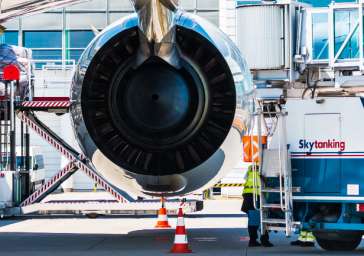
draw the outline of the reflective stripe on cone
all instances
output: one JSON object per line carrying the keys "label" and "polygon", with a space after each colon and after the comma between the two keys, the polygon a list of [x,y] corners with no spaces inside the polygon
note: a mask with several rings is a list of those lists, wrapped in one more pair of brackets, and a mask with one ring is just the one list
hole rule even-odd
{"label": "reflective stripe on cone", "polygon": [[157,225],[156,223],[155,227],[158,228],[171,228],[171,227],[168,222],[167,211],[165,207],[164,206],[164,200],[162,199],[161,198],[162,206],[159,210],[158,217]]}
{"label": "reflective stripe on cone", "polygon": [[183,212],[181,206],[179,209],[177,223],[176,231],[175,236],[174,244],[171,250],[171,253],[190,253],[193,251],[189,249],[187,235],[184,222]]}

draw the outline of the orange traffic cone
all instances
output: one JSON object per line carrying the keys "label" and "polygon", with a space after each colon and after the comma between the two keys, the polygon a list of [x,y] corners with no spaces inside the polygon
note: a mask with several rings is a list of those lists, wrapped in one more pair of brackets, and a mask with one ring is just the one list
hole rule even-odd
{"label": "orange traffic cone", "polygon": [[167,211],[164,204],[164,198],[161,198],[162,205],[160,209],[159,208],[158,219],[156,226],[154,227],[159,228],[171,228],[171,227],[168,222]]}
{"label": "orange traffic cone", "polygon": [[171,253],[192,253],[192,250],[189,249],[186,231],[184,221],[183,212],[181,206],[179,209],[177,223],[176,231],[175,236],[174,244],[171,250]]}

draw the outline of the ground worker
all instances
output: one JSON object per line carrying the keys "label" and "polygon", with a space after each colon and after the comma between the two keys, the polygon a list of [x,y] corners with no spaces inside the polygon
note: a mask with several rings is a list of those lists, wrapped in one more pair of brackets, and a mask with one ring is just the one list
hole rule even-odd
{"label": "ground worker", "polygon": [[312,232],[311,231],[301,230],[299,235],[298,240],[291,242],[292,247],[293,246],[310,247],[314,247],[315,238]]}
{"label": "ground worker", "polygon": [[[267,231],[260,237],[261,244],[257,241],[258,237],[258,231],[260,224],[260,212],[256,209],[255,205],[259,206],[259,193],[261,185],[261,178],[258,169],[258,167],[254,168],[251,165],[248,169],[246,181],[244,185],[243,196],[243,204],[241,210],[248,214],[248,231],[250,239],[249,242],[249,247],[256,247],[258,246],[271,247],[274,245],[269,242],[269,235]],[[256,197],[257,201],[254,206],[254,194],[258,196]]]}

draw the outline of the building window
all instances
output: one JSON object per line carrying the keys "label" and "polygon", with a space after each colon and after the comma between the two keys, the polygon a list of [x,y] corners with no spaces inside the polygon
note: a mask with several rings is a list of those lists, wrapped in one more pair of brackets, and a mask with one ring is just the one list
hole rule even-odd
{"label": "building window", "polygon": [[[24,47],[32,49],[32,55],[34,60],[62,60],[62,31],[23,31],[23,43]],[[41,68],[45,64],[49,62],[36,62],[36,68]]]}
{"label": "building window", "polygon": [[359,57],[359,38],[358,12],[356,8],[351,10],[338,10],[334,12],[335,26],[334,30],[335,42],[335,57],[338,53],[342,47],[344,47],[339,56],[339,59],[351,59]]}
{"label": "building window", "polygon": [[1,37],[1,43],[4,43],[9,45],[13,45],[17,46],[18,44],[18,32],[16,31],[5,31],[3,35]]}
{"label": "building window", "polygon": [[33,55],[33,59],[38,60],[36,59],[47,60],[61,60],[62,58],[62,50],[35,50],[33,49],[32,51]]}
{"label": "building window", "polygon": [[37,48],[35,49],[48,48],[46,49],[56,48],[61,49],[62,47],[62,32],[60,31],[25,31],[24,34],[24,46],[28,48]]}
{"label": "building window", "polygon": [[312,40],[313,59],[316,60],[324,60],[328,59],[329,52],[328,41],[328,13],[313,13],[312,16]]}
{"label": "building window", "polygon": [[95,36],[93,32],[94,31],[82,30],[69,30],[71,31],[66,31],[66,53],[67,59],[78,61],[84,50],[92,40]]}

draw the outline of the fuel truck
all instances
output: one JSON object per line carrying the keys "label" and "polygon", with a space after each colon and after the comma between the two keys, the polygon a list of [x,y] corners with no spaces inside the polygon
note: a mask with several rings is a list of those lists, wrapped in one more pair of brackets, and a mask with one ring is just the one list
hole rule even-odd
{"label": "fuel truck", "polygon": [[362,3],[332,3],[326,7],[316,7],[297,1],[278,1],[239,5],[237,9],[237,39],[239,48],[247,60],[253,74],[253,80],[257,87],[257,120],[255,126],[258,134],[268,142],[264,145],[260,145],[260,157],[261,175],[265,177],[260,193],[261,226],[263,230],[284,231],[288,237],[294,232],[307,231],[312,232],[318,244],[324,249],[332,251],[354,250],[361,244],[364,231],[364,168],[364,141],[363,137],[364,89],[362,10]]}

